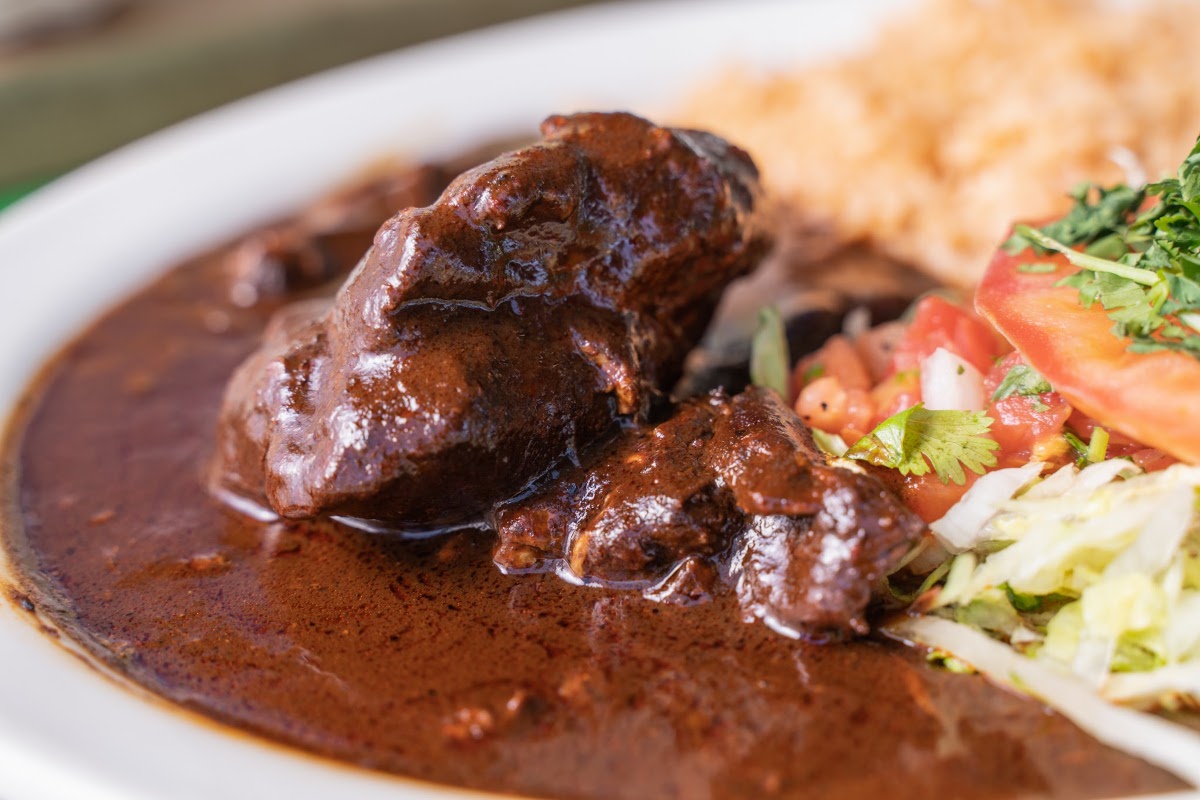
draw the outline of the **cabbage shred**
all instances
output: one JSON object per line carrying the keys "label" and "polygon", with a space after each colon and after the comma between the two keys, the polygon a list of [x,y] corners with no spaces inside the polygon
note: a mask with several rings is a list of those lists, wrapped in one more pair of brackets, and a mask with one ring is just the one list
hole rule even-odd
{"label": "cabbage shred", "polygon": [[998,470],[986,476],[931,531],[954,557],[944,584],[925,596],[934,613],[985,632],[1024,654],[1075,674],[1111,700],[1138,705],[1172,708],[1200,703],[1200,467],[1178,465],[1147,475],[1127,460],[1114,459],[1079,468],[1072,464],[1039,478],[1040,469]]}

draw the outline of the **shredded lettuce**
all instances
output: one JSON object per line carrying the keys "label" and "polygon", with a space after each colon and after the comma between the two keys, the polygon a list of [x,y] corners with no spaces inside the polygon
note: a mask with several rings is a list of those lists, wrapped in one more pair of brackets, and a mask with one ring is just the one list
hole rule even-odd
{"label": "shredded lettuce", "polygon": [[961,502],[955,504],[946,515],[932,524],[931,528],[942,544],[950,551],[957,553],[972,549],[980,543],[979,537],[984,534],[985,523],[997,513],[1001,504],[1009,500],[1023,488],[1038,478],[1045,465],[1037,461],[1022,467],[996,470],[989,472],[978,479],[965,494]]}
{"label": "shredded lettuce", "polygon": [[827,454],[835,458],[843,458],[849,448],[840,435],[828,433],[812,427],[811,431],[814,441],[818,448]]}
{"label": "shredded lettuce", "polygon": [[758,317],[758,325],[752,341],[750,364],[751,381],[754,385],[772,389],[785,399],[789,396],[790,357],[784,322],[777,308],[771,306],[760,309]]}
{"label": "shredded lettuce", "polygon": [[1079,468],[1071,464],[1039,479],[1043,464],[994,472],[995,478],[979,492],[969,492],[931,530],[940,543],[955,555],[944,583],[929,606],[937,614],[1011,644],[1017,651],[1076,676],[1104,696],[1121,702],[1172,707],[1200,701],[1200,467],[1178,465],[1147,475],[1127,460],[1111,459]]}

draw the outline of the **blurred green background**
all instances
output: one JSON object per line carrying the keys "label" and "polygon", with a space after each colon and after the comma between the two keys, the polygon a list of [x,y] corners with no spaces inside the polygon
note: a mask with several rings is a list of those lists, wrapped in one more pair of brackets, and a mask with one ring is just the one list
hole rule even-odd
{"label": "blurred green background", "polygon": [[0,0],[0,209],[65,171],[135,138],[218,105],[286,81],[367,56],[471,29],[598,0]]}

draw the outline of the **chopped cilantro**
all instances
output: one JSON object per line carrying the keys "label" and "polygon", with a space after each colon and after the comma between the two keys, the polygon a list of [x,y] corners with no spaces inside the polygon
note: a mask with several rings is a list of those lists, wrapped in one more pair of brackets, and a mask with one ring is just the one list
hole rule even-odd
{"label": "chopped cilantro", "polygon": [[964,467],[978,474],[997,463],[994,452],[1000,445],[985,435],[994,420],[981,412],[930,410],[919,404],[888,418],[846,452],[845,457],[899,470],[901,474],[925,475],[932,469],[944,483],[965,484]]}
{"label": "chopped cilantro", "polygon": [[[1145,196],[1145,190],[1135,190],[1122,184],[1107,189],[1083,182],[1069,194],[1076,201],[1070,211],[1061,218],[1043,227],[1040,231],[1049,238],[1071,245],[1095,242],[1117,231],[1140,206]],[[1014,254],[1027,248],[1031,242],[1019,231],[1004,244],[1006,251]]]}
{"label": "chopped cilantro", "polygon": [[[1011,254],[1032,247],[1041,252],[1060,252],[1079,270],[1057,284],[1077,289],[1081,305],[1090,308],[1098,302],[1113,322],[1112,334],[1130,340],[1130,352],[1145,353],[1165,350],[1185,353],[1200,359],[1200,324],[1200,296],[1200,139],[1173,177],[1135,189],[1122,185],[1106,189],[1085,184],[1073,193],[1076,205],[1062,218],[1037,230],[1020,225],[1004,246]],[[1159,200],[1144,211],[1140,208],[1149,196]],[[1024,265],[1031,272],[1037,263]]]}
{"label": "chopped cilantro", "polygon": [[1089,445],[1072,432],[1064,430],[1063,437],[1075,452],[1077,456],[1076,461],[1077,466],[1082,467],[1088,464],[1088,459]]}
{"label": "chopped cilantro", "polygon": [[927,663],[936,668],[942,668],[949,672],[957,674],[973,674],[977,671],[971,665],[955,657],[946,651],[936,649],[930,651],[926,657]]}
{"label": "chopped cilantro", "polygon": [[1042,402],[1039,397],[1043,393],[1052,392],[1053,388],[1045,378],[1033,367],[1023,364],[1017,364],[1010,369],[1001,382],[992,396],[993,403],[1011,396],[1031,397],[1030,404],[1034,411],[1041,412],[1049,410],[1049,406]]}
{"label": "chopped cilantro", "polygon": [[1043,599],[1036,595],[1021,593],[1013,590],[1006,581],[1001,587],[1004,591],[1010,603],[1015,610],[1022,612],[1036,612],[1041,610]]}
{"label": "chopped cilantro", "polygon": [[750,364],[751,381],[754,385],[772,389],[787,399],[789,392],[789,377],[790,365],[788,345],[781,315],[775,307],[765,307],[759,311],[758,326],[752,341]]}
{"label": "chopped cilantro", "polygon": [[1088,465],[1106,460],[1108,447],[1110,439],[1110,433],[1096,425],[1093,429],[1089,442],[1085,442],[1075,434],[1069,431],[1064,431],[1063,436],[1071,447],[1077,453],[1076,463],[1078,467],[1082,468]]}
{"label": "chopped cilantro", "polygon": [[824,365],[820,363],[812,363],[803,373],[802,380],[805,385],[814,381],[821,377],[825,374],[826,370]]}
{"label": "chopped cilantro", "polygon": [[1020,264],[1016,268],[1017,272],[1032,274],[1046,274],[1058,271],[1058,265],[1052,262],[1029,262]]}

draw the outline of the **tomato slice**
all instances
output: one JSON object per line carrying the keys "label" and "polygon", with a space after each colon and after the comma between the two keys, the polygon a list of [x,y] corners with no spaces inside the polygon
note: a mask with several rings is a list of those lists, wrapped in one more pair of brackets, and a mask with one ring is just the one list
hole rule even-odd
{"label": "tomato slice", "polygon": [[[1062,256],[1048,257],[1027,251],[1013,256],[1001,250],[991,262],[975,294],[976,308],[1070,404],[1114,431],[1188,462],[1200,461],[1200,360],[1176,352],[1133,353],[1128,351],[1129,340],[1111,334],[1112,322],[1098,304],[1087,310],[1079,305],[1077,289],[1054,285],[1075,271]],[[1022,263],[1057,264],[1055,272],[1019,271]]]}

